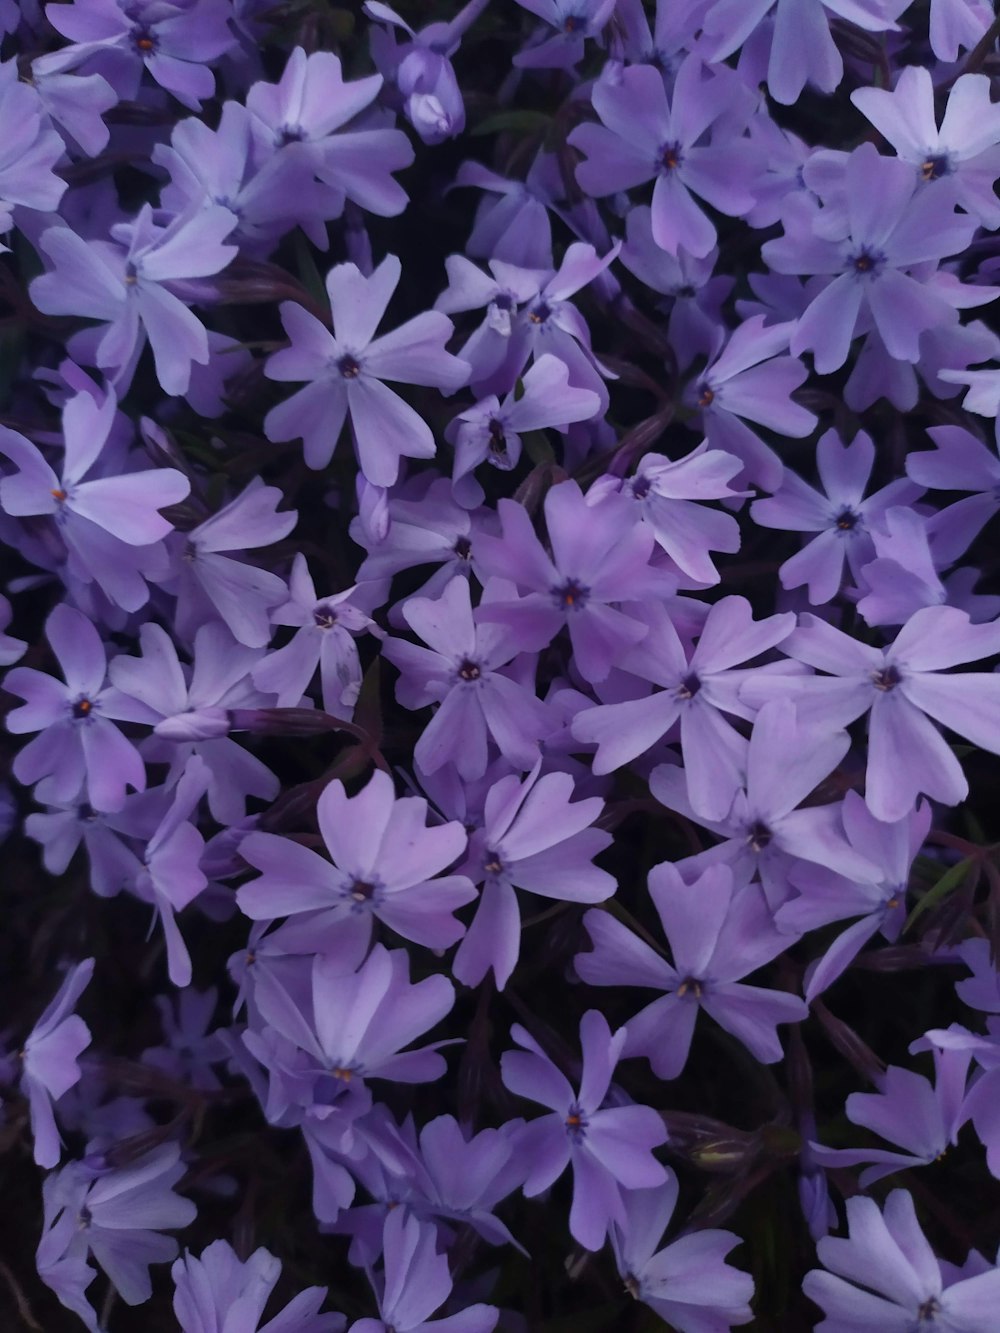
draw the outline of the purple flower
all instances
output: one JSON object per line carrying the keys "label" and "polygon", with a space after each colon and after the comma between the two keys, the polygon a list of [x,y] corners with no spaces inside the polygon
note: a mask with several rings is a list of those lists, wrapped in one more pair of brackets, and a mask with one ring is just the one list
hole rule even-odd
{"label": "purple flower", "polygon": [[189,108],[198,110],[202,100],[213,97],[216,82],[209,65],[232,48],[236,40],[228,22],[233,10],[228,0],[195,0],[191,3],[175,4],[160,0],[155,5],[125,6],[114,0],[88,0],[84,3],[46,5],[46,17],[54,28],[74,44],[39,60],[42,71],[59,71],[87,64],[106,74],[121,99],[136,101],[144,67],[158,84]]}
{"label": "purple flower", "polygon": [[21,1089],[28,1099],[36,1165],[49,1168],[57,1164],[61,1154],[60,1137],[52,1105],[80,1081],[81,1073],[78,1057],[91,1043],[91,1031],[81,1018],[72,1012],[93,976],[94,959],[87,959],[69,970],[55,996],[34,1026],[25,1042],[21,1056],[22,1064]]}
{"label": "purple flower", "polygon": [[[0,666],[8,666],[18,661],[25,651],[27,644],[23,641],[8,635],[5,632],[11,621],[13,612],[10,603],[6,597],[0,596]],[[0,495],[2,495],[2,482],[0,482]]]}
{"label": "purple flower", "polygon": [[294,528],[298,517],[296,511],[276,511],[284,493],[278,488],[267,486],[256,476],[243,491],[186,535],[176,563],[176,575],[173,581],[178,601],[176,616],[179,632],[190,639],[200,625],[218,616],[223,620],[237,640],[248,647],[265,647],[271,638],[270,611],[286,599],[288,590],[283,580],[272,573],[232,558],[222,552],[240,552],[278,542]]}
{"label": "purple flower", "polygon": [[413,150],[403,131],[376,123],[375,128],[343,128],[373,103],[383,84],[380,74],[345,83],[339,57],[330,51],[315,51],[307,55],[301,46],[292,50],[279,83],[256,82],[246,96],[246,105],[253,118],[255,138],[264,149],[288,148],[319,177],[324,186],[372,213],[389,218],[402,212],[408,203],[406,193],[390,174],[412,164]]}
{"label": "purple flower", "polygon": [[[872,32],[897,31],[895,20],[907,6],[907,0],[777,0],[767,67],[767,86],[774,99],[785,106],[795,104],[807,82],[826,94],[835,91],[843,76],[843,59],[830,31],[830,15]],[[764,24],[776,0],[717,0],[705,18],[706,58],[720,62],[740,48]]]}
{"label": "purple flower", "polygon": [[571,1234],[585,1249],[599,1250],[612,1224],[625,1222],[622,1189],[648,1189],[664,1183],[667,1174],[651,1150],[667,1141],[667,1132],[659,1114],[647,1106],[619,1105],[603,1109],[627,1036],[624,1028],[612,1034],[602,1014],[591,1009],[581,1018],[580,1033],[583,1061],[578,1092],[525,1029],[515,1023],[510,1033],[523,1050],[505,1052],[500,1063],[504,1085],[513,1093],[547,1107],[552,1112],[526,1124],[519,1138],[519,1150],[529,1171],[522,1191],[530,1198],[549,1188],[571,1164],[573,1169],[573,1197],[569,1222]]}
{"label": "purple flower", "polygon": [[134,612],[149,599],[143,575],[149,568],[133,549],[151,546],[173,531],[173,525],[157,511],[185,499],[191,490],[188,478],[177,469],[161,468],[102,476],[105,447],[115,424],[117,400],[110,388],[101,402],[85,391],[70,398],[63,409],[62,432],[64,449],[60,474],[51,467],[37,447],[21,434],[0,426],[0,449],[19,470],[0,480],[0,505],[6,513],[17,516],[47,515],[52,518],[67,548],[72,572],[86,581],[96,581],[112,602]]}
{"label": "purple flower", "polygon": [[400,279],[401,267],[396,256],[388,256],[369,278],[353,264],[336,265],[327,275],[326,286],[332,309],[333,333],[300,306],[291,302],[281,303],[281,316],[292,345],[272,355],[265,370],[270,379],[283,381],[310,380],[309,385],[269,412],[264,425],[269,440],[303,439],[307,465],[319,469],[329,463],[346,419],[350,415],[359,462],[366,478],[375,485],[387,486],[396,481],[401,457],[432,457],[436,449],[430,427],[382,380],[432,386],[450,394],[468,379],[468,364],[446,352],[444,345],[452,333],[452,322],[438,312],[425,312],[380,338],[373,337]]}
{"label": "purple flower", "polygon": [[304,555],[296,553],[289,582],[289,601],[271,611],[272,623],[296,627],[296,633],[287,645],[267,655],[254,666],[251,677],[260,690],[277,695],[278,707],[295,707],[300,704],[319,666],[324,710],[335,717],[351,720],[363,677],[355,637],[364,631],[382,639],[383,631],[351,600],[360,594],[357,586],[322,598],[318,597]]}
{"label": "purple flower", "polygon": [[557,30],[554,35],[547,36],[541,29],[541,40],[531,42],[514,55],[513,63],[516,67],[535,69],[571,69],[583,58],[586,38],[597,38],[607,24],[615,9],[615,0],[517,0],[518,4]]}
{"label": "purple flower", "polygon": [[705,500],[737,497],[744,493],[732,490],[728,482],[743,469],[741,459],[709,447],[706,441],[683,457],[672,461],[661,454],[647,453],[642,457],[633,477],[622,483],[610,475],[599,478],[590,490],[594,496],[618,489],[635,501],[643,520],[652,527],[658,545],[688,578],[706,586],[719,583],[721,577],[712,560],[711,551],[716,550],[732,553],[739,550],[740,538],[738,523],[731,515],[704,508],[700,502]]}
{"label": "purple flower", "polygon": [[43,1187],[44,1216],[43,1231],[36,1256],[39,1274],[66,1307],[78,1314],[92,1333],[98,1333],[98,1322],[83,1292],[97,1273],[86,1261],[92,1255],[127,1306],[138,1306],[152,1295],[149,1265],[170,1261],[177,1253],[177,1243],[160,1231],[189,1225],[196,1215],[195,1205],[174,1192],[173,1187],[186,1172],[177,1143],[166,1143],[121,1168],[100,1168],[76,1161],[46,1178]]}
{"label": "purple flower", "polygon": [[789,613],[754,622],[750,605],[744,598],[726,597],[710,609],[693,653],[686,650],[666,610],[650,618],[650,634],[621,658],[620,669],[662,687],[660,691],[633,700],[581,709],[570,727],[575,739],[598,746],[592,770],[599,774],[612,772],[653,747],[678,721],[690,802],[699,814],[719,821],[727,816],[742,782],[746,764],[746,743],[721,714],[729,714],[749,720],[753,716],[739,700],[739,687],[753,669],[734,669],[736,663],[755,658],[782,642],[794,628],[794,617]]}
{"label": "purple flower", "polygon": [[[870,880],[876,869],[845,840],[839,802],[796,809],[837,765],[849,748],[848,734],[804,722],[786,696],[797,681],[782,675],[777,680],[776,698],[762,707],[755,720],[747,754],[746,788],[738,793],[724,821],[711,821],[695,812],[691,804],[685,770],[665,763],[654,769],[649,783],[653,794],[661,803],[684,814],[717,833],[726,840],[693,859],[699,865],[721,862],[731,865],[737,882],[758,873],[770,906],[775,910],[791,895],[787,877],[795,859],[822,864],[846,876]],[[749,677],[755,684],[771,676],[758,670]]]}
{"label": "purple flower", "polygon": [[513,774],[493,784],[486,796],[482,826],[471,833],[468,858],[461,869],[484,888],[476,916],[456,954],[453,969],[455,976],[468,985],[477,985],[492,967],[498,989],[504,988],[519,958],[521,926],[515,887],[555,900],[592,903],[605,900],[613,894],[617,885],[610,874],[592,864],[592,859],[613,841],[607,832],[592,827],[604,805],[599,797],[570,802],[574,789],[573,779],[564,771],[540,775],[540,761],[522,782]]}
{"label": "purple flower", "polygon": [[994,17],[994,12],[987,0],[930,0],[929,36],[931,48],[938,59],[947,62],[955,61],[962,46],[971,49],[983,37]]}
{"label": "purple flower", "polygon": [[483,460],[502,471],[514,470],[520,460],[523,433],[554,427],[563,430],[572,422],[591,419],[600,412],[600,397],[589,389],[572,387],[569,382],[569,367],[555,356],[545,353],[538,358],[523,377],[520,397],[512,391],[501,404],[496,396],[487,397],[459,414],[446,429],[445,438],[454,445],[453,492],[460,503],[472,508],[483,503],[484,490],[471,474]]}
{"label": "purple flower", "polygon": [[[50,213],[56,210],[67,186],[52,170],[64,155],[65,147],[61,138],[46,122],[43,104],[36,90],[18,79],[18,62],[13,59],[0,63],[0,121],[7,127],[0,152],[0,236],[13,227],[12,208],[19,205],[42,212]],[[0,252],[8,248],[0,244]]]}
{"label": "purple flower", "polygon": [[624,1056],[646,1055],[659,1078],[678,1078],[687,1061],[697,1015],[700,1008],[745,1045],[762,1063],[779,1061],[783,1053],[775,1027],[780,1023],[802,1021],[808,1010],[801,998],[779,991],[742,984],[740,979],[767,963],[788,946],[789,938],[774,927],[766,898],[758,885],[735,882],[732,871],[725,865],[711,865],[689,883],[672,864],[664,862],[649,873],[649,892],[673,956],[673,965],[608,912],[590,911],[584,920],[595,951],[576,956],[574,965],[581,978],[593,985],[644,986],[667,992],[628,1021]]}
{"label": "purple flower", "polygon": [[39,238],[39,246],[54,267],[30,284],[31,297],[38,309],[49,315],[75,315],[98,321],[98,327],[73,336],[70,346],[83,360],[113,374],[114,386],[122,392],[129,388],[140,353],[148,339],[160,384],[166,394],[181,395],[188,389],[192,362],[209,362],[207,330],[170,284],[216,275],[237,254],[237,247],[222,243],[238,223],[235,214],[217,204],[180,215],[164,227],[154,221],[152,208],[145,204],[133,222],[111,227],[112,240],[87,241],[66,226],[52,226]]}
{"label": "purple flower", "polygon": [[658,1250],[678,1200],[678,1178],[668,1169],[666,1182],[652,1189],[623,1191],[625,1219],[612,1225],[611,1238],[617,1269],[628,1293],[651,1309],[679,1333],[721,1333],[731,1327],[748,1323],[753,1317],[749,1304],[754,1292],[753,1277],[725,1263],[726,1256],[741,1240],[732,1232],[710,1229],[687,1233]]}
{"label": "purple flower", "polygon": [[252,832],[241,842],[240,853],[262,875],[240,889],[236,897],[242,911],[256,921],[315,911],[338,921],[347,949],[353,936],[369,937],[375,917],[404,937],[436,949],[447,948],[464,932],[451,913],[476,896],[473,885],[463,875],[437,876],[461,856],[467,841],[464,829],[456,822],[426,828],[427,802],[417,797],[396,798],[390,776],[377,769],[361,792],[349,799],[341,782],[330,782],[323,790],[316,809],[321,832],[333,864],[298,843],[269,834]]}
{"label": "purple flower", "polygon": [[258,1248],[242,1263],[226,1240],[218,1240],[206,1247],[198,1259],[188,1251],[172,1265],[171,1275],[175,1285],[173,1308],[181,1333],[224,1333],[228,1330],[241,1333],[340,1333],[347,1321],[339,1314],[318,1314],[326,1294],[326,1288],[312,1287],[301,1292],[272,1319],[262,1325],[264,1308],[280,1276],[282,1263],[264,1248]]}
{"label": "purple flower", "polygon": [[914,65],[903,68],[893,90],[866,88],[854,90],[850,100],[894,147],[901,158],[913,164],[929,187],[949,195],[990,230],[1000,226],[1000,207],[993,186],[1000,169],[1000,112],[991,104],[989,79],[979,74],[961,75],[951,87],[941,127],[937,128],[934,101],[934,89],[929,69]]}
{"label": "purple flower", "polygon": [[846,158],[842,185],[827,195],[828,206],[820,211],[803,196],[789,199],[784,216],[785,236],[765,243],[761,252],[771,268],[780,273],[830,275],[831,281],[818,292],[796,324],[789,346],[796,355],[811,349],[817,371],[824,374],[838,369],[846,360],[861,319],[871,318],[891,356],[910,362],[919,360],[921,333],[958,319],[953,304],[932,284],[907,271],[915,268],[924,273],[943,257],[961,252],[970,243],[974,221],[955,212],[953,201],[939,192],[919,190],[919,173],[909,163],[880,156],[873,144],[865,143]]}
{"label": "purple flower", "polygon": [[976,530],[1000,509],[1000,459],[980,438],[960,426],[947,426],[930,427],[927,432],[935,446],[933,451],[909,453],[906,460],[907,475],[920,486],[939,490],[976,492],[971,506],[967,504],[963,512],[963,527],[970,526]]}
{"label": "purple flower", "polygon": [[864,499],[875,458],[875,445],[862,430],[849,445],[842,444],[835,431],[829,430],[818,441],[816,457],[822,492],[806,484],[796,473],[786,469],[780,489],[771,497],[758,500],[750,507],[753,520],[764,527],[820,534],[808,541],[799,553],[784,562],[778,572],[785,589],[807,586],[810,604],[819,605],[830,601],[841,589],[845,562],[856,580],[861,568],[876,555],[870,532],[890,506],[918,500],[921,490],[904,479],[896,479]]}
{"label": "purple flower", "polygon": [[863,1189],[899,1170],[932,1163],[940,1158],[957,1140],[958,1132],[969,1116],[966,1100],[966,1082],[973,1051],[959,1048],[934,1049],[935,1083],[911,1070],[890,1065],[882,1076],[877,1093],[853,1093],[846,1099],[846,1116],[853,1124],[860,1125],[904,1150],[892,1151],[880,1148],[831,1149],[814,1142],[810,1145],[816,1161],[824,1167],[852,1166],[871,1162],[858,1178]]}
{"label": "purple flower", "polygon": [[854,1333],[858,1330],[876,1328],[901,1333],[926,1325],[963,1333],[988,1333],[994,1323],[1000,1291],[1000,1268],[991,1267],[971,1277],[947,1274],[934,1254],[919,1225],[910,1193],[895,1189],[886,1200],[883,1213],[872,1199],[857,1196],[846,1201],[849,1238],[825,1237],[818,1242],[818,1258],[828,1271],[811,1270],[803,1282],[803,1292],[823,1310],[826,1317],[816,1326],[823,1333]]}
{"label": "purple flower", "polygon": [[495,1307],[479,1304],[446,1318],[435,1320],[428,1319],[448,1298],[453,1286],[447,1256],[436,1251],[436,1230],[400,1210],[390,1211],[385,1220],[383,1245],[384,1269],[378,1284],[380,1318],[362,1318],[351,1325],[350,1333],[444,1333],[492,1333],[500,1313]]}
{"label": "purple flower", "polygon": [[590,682],[603,680],[628,648],[645,637],[648,627],[612,603],[635,602],[664,590],[664,580],[649,565],[655,538],[649,526],[637,521],[633,508],[621,502],[590,505],[575,481],[566,481],[549,489],[543,506],[553,556],[546,552],[535,533],[526,510],[514,500],[500,499],[498,509],[502,524],[502,538],[481,536],[477,543],[477,555],[486,574],[509,580],[527,591],[521,599],[492,603],[481,608],[480,618],[506,627],[513,645],[529,652],[544,648],[565,624],[568,630],[578,670]]}
{"label": "purple flower", "polygon": [[791,871],[789,879],[800,895],[785,904],[775,913],[775,925],[797,937],[828,924],[851,917],[859,918],[831,943],[824,954],[807,969],[804,995],[810,1003],[843,973],[870,938],[879,932],[892,943],[898,938],[906,918],[906,901],[911,865],[925,841],[931,822],[931,808],[925,800],[900,821],[886,822],[874,818],[857,791],[847,791],[842,808],[843,827],[852,846],[878,870],[880,877],[869,882],[843,876],[821,865],[805,864]]}
{"label": "purple flower", "polygon": [[[552,233],[549,212],[553,191],[558,189],[553,156],[542,151],[535,156],[524,181],[505,178],[474,160],[463,162],[456,174],[453,187],[470,187],[489,192],[497,197],[481,199],[465,250],[470,257],[501,260],[510,265],[531,269],[547,269],[552,267]],[[451,262],[463,261],[463,256],[451,256]]]}
{"label": "purple flower", "polygon": [[730,122],[728,136],[716,132],[709,144],[699,142],[710,128],[732,112],[743,87],[728,71],[709,75],[699,56],[689,55],[677,71],[672,98],[669,102],[660,71],[650,65],[633,65],[607,73],[595,82],[590,96],[602,124],[582,124],[572,131],[567,141],[586,155],[575,171],[582,190],[597,198],[655,180],[651,212],[652,235],[657,245],[675,256],[681,247],[696,257],[706,256],[716,243],[716,228],[695,200],[699,198],[723,213],[739,216],[755,205],[750,186],[754,170],[751,146],[736,135]]}
{"label": "purple flower", "polygon": [[452,578],[437,601],[415,596],[403,603],[402,617],[429,647],[420,647],[392,637],[385,642],[382,654],[402,672],[396,691],[399,702],[410,709],[439,705],[416,744],[414,756],[421,770],[430,775],[449,762],[466,781],[483,776],[488,763],[490,739],[512,765],[525,771],[539,758],[539,741],[552,728],[548,709],[535,695],[532,680],[520,680],[503,670],[518,654],[519,646],[503,625],[484,619],[493,604],[505,605],[515,593],[512,585],[502,580],[488,580],[478,614],[473,612],[468,580]]}
{"label": "purple flower", "polygon": [[139,632],[141,655],[114,657],[109,668],[110,679],[122,695],[135,702],[130,718],[152,725],[154,735],[142,745],[149,761],[169,763],[166,786],[176,783],[194,754],[205,764],[209,808],[220,822],[233,824],[244,817],[246,796],[253,795],[269,801],[278,793],[278,780],[260,760],[229,737],[234,725],[232,709],[248,709],[270,701],[251,684],[250,671],[261,659],[260,651],[238,645],[221,623],[212,620],[199,628],[194,639],[194,669],[182,665],[168,633],[155,623],[144,623]]}
{"label": "purple flower", "polygon": [[33,668],[14,667],[4,679],[4,689],[26,701],[7,716],[7,729],[18,735],[34,731],[41,733],[17,753],[12,772],[23,784],[44,781],[37,792],[40,800],[58,804],[75,800],[85,784],[88,802],[96,811],[118,811],[125,802],[126,786],[143,792],[146,781],[144,762],[133,744],[124,737],[111,719],[130,716],[127,703],[115,688],[106,685],[107,667],[105,650],[97,630],[84,615],[63,603],[55,607],[46,621],[46,636],[65,677],[65,684]]}
{"label": "purple flower", "polygon": [[[958,760],[933,723],[932,718],[993,753],[1000,753],[1000,674],[985,672],[941,675],[947,668],[993,655],[1000,647],[1000,622],[974,626],[966,613],[952,606],[926,607],[912,615],[889,647],[881,649],[864,644],[812,615],[801,616],[799,628],[781,644],[783,652],[829,675],[788,679],[779,692],[794,699],[798,712],[812,727],[839,728],[869,712],[866,802],[876,818],[892,822],[906,817],[921,793],[951,805],[961,802],[969,789]],[[742,697],[754,704],[773,697],[772,683],[761,676],[742,686]]]}
{"label": "purple flower", "polygon": [[774,491],[782,481],[783,467],[775,452],[747,425],[748,421],[792,438],[809,436],[816,424],[816,416],[792,400],[790,396],[807,378],[806,368],[795,356],[777,355],[787,349],[792,326],[780,323],[766,326],[764,316],[753,316],[740,325],[725,342],[723,330],[719,329],[708,364],[690,385],[686,396],[691,406],[700,409],[701,427],[710,446],[737,456],[745,465],[742,479]]}

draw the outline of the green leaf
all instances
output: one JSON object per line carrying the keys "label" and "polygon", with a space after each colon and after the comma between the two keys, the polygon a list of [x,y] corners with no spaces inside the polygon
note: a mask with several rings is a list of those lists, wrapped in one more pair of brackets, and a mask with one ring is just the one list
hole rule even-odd
{"label": "green leaf", "polygon": [[544,133],[548,130],[550,118],[547,114],[537,111],[521,109],[498,113],[482,121],[470,131],[472,137],[479,137],[499,133],[507,130]]}
{"label": "green leaf", "polygon": [[548,439],[546,432],[542,430],[533,430],[523,435],[522,440],[524,448],[530,460],[536,464],[546,464],[555,462],[555,454]]}
{"label": "green leaf", "polygon": [[904,928],[904,933],[910,929],[913,924],[926,910],[935,905],[958,887],[973,864],[972,858],[965,858],[948,869],[926,893],[921,897],[908,916]]}

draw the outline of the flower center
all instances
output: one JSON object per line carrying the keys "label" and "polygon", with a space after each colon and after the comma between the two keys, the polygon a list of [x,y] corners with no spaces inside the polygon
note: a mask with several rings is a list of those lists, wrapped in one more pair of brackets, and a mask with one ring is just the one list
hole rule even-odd
{"label": "flower center", "polygon": [[349,354],[345,354],[336,363],[339,372],[344,379],[354,379],[359,376],[361,369],[360,364],[355,357]]}
{"label": "flower center", "polygon": [[838,529],[846,532],[853,531],[857,526],[859,522],[859,516],[850,509],[845,507],[837,516],[835,522]]}
{"label": "flower center", "polygon": [[59,488],[57,489],[53,489],[49,492],[57,502],[62,503],[66,501],[68,497],[67,492],[63,489]]}
{"label": "flower center", "polygon": [[470,659],[466,658],[460,664],[458,670],[458,675],[461,680],[468,682],[473,682],[481,679],[481,668],[477,663]]}
{"label": "flower center", "polygon": [[936,1314],[940,1312],[941,1308],[940,1304],[936,1298],[931,1297],[920,1305],[918,1309],[918,1319],[921,1323],[933,1321]]}
{"label": "flower center", "polygon": [[499,853],[489,849],[485,854],[484,864],[483,868],[486,873],[492,875],[497,875],[501,873],[503,869],[503,864]]}
{"label": "flower center", "polygon": [[461,560],[468,561],[471,557],[472,546],[468,537],[460,536],[456,540],[452,548],[456,556]]}
{"label": "flower center", "polygon": [[696,674],[692,673],[682,679],[677,689],[676,694],[679,699],[688,700],[694,697],[699,691],[701,687],[701,683],[699,678]]}
{"label": "flower center", "polygon": [[630,1273],[624,1277],[624,1290],[635,1300],[639,1299],[641,1289],[639,1281],[634,1274]]}
{"label": "flower center", "polygon": [[323,605],[316,608],[313,613],[313,619],[316,626],[324,630],[333,628],[337,620],[337,613],[333,608],[327,605]]}
{"label": "flower center", "polygon": [[885,256],[866,247],[862,248],[850,255],[848,263],[859,276],[875,276],[881,269],[885,262]]}
{"label": "flower center", "polygon": [[871,677],[875,688],[883,692],[889,692],[899,684],[901,679],[900,673],[895,666],[889,665],[881,669],[873,672]]}
{"label": "flower center", "polygon": [[713,403],[715,396],[714,390],[708,384],[704,384],[699,387],[698,407],[706,408]]}
{"label": "flower center", "polygon": [[528,318],[530,322],[537,325],[541,325],[548,320],[552,312],[550,307],[547,302],[542,301],[529,312]]}
{"label": "flower center", "polygon": [[647,477],[639,477],[632,480],[631,487],[633,497],[638,500],[646,498],[650,492],[652,487],[651,480]]}
{"label": "flower center", "polygon": [[561,585],[554,587],[550,590],[557,607],[563,610],[580,610],[585,606],[589,595],[589,589],[576,580],[570,579]]}
{"label": "flower center", "polygon": [[491,453],[505,458],[507,454],[507,446],[505,432],[502,422],[495,418],[491,418],[488,426],[490,441],[489,446]]}
{"label": "flower center", "polygon": [[770,845],[773,835],[771,831],[763,822],[758,820],[753,823],[747,830],[746,842],[752,851],[757,852],[763,851]]}
{"label": "flower center", "polygon": [[87,718],[92,714],[93,708],[93,702],[88,698],[83,696],[72,705],[72,715],[75,720],[83,720]]}
{"label": "flower center", "polygon": [[661,148],[659,162],[661,169],[667,172],[673,172],[684,162],[679,142],[667,143]]}
{"label": "flower center", "polygon": [[158,40],[149,27],[145,25],[138,25],[132,29],[132,38],[135,48],[144,55],[148,55],[156,50],[158,45]]}
{"label": "flower center", "polygon": [[568,1135],[572,1141],[578,1143],[584,1139],[588,1123],[582,1109],[575,1103],[570,1109],[565,1119],[565,1124]]}
{"label": "flower center", "polygon": [[677,988],[676,994],[680,999],[690,994],[694,999],[700,1000],[703,993],[703,987],[700,980],[690,977],[686,977]]}
{"label": "flower center", "polygon": [[349,895],[355,904],[361,905],[371,903],[376,896],[378,886],[373,882],[355,879],[350,886]]}
{"label": "flower center", "polygon": [[921,176],[924,181],[933,181],[951,173],[951,167],[947,154],[929,154],[920,167]]}

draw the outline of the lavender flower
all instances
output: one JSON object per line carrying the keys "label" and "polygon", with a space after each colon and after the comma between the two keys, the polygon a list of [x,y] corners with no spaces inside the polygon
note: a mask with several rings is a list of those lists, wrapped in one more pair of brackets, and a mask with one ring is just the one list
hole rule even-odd
{"label": "lavender flower", "polygon": [[72,1012],[93,976],[94,959],[87,959],[70,969],[56,995],[36,1023],[26,1040],[21,1055],[22,1065],[21,1088],[28,1099],[36,1165],[49,1168],[57,1164],[62,1153],[53,1104],[80,1081],[81,1073],[78,1057],[91,1043],[91,1031],[81,1018]]}
{"label": "lavender flower", "polygon": [[263,874],[237,892],[240,909],[254,920],[269,919],[310,911],[337,920],[347,948],[352,937],[360,935],[366,943],[376,917],[405,937],[433,948],[446,948],[464,932],[451,913],[476,895],[472,883],[462,875],[439,877],[441,871],[458,859],[466,844],[466,834],[458,822],[425,828],[427,803],[418,797],[395,798],[391,777],[377,770],[359,795],[348,799],[342,783],[335,781],[325,787],[316,807],[320,828],[333,865],[305,847],[270,834],[252,832],[241,842],[241,856]]}
{"label": "lavender flower", "polygon": [[326,1288],[313,1287],[304,1290],[267,1323],[261,1324],[264,1308],[281,1272],[281,1262],[265,1249],[259,1247],[242,1263],[227,1241],[219,1240],[206,1247],[198,1259],[189,1252],[172,1264],[171,1275],[175,1285],[173,1309],[182,1333],[226,1333],[230,1329],[246,1333],[340,1333],[346,1322],[342,1315],[318,1313],[326,1294]]}
{"label": "lavender flower", "polygon": [[525,1029],[515,1023],[510,1035],[524,1050],[504,1052],[501,1063],[502,1078],[509,1091],[549,1108],[552,1112],[526,1124],[518,1145],[530,1170],[522,1190],[529,1198],[548,1189],[570,1164],[573,1169],[573,1197],[569,1223],[572,1236],[587,1249],[599,1250],[612,1224],[625,1222],[622,1189],[648,1189],[664,1183],[667,1174],[651,1151],[666,1141],[668,1134],[659,1115],[647,1106],[620,1105],[602,1109],[627,1036],[624,1028],[612,1034],[602,1014],[591,1009],[581,1018],[580,1033],[583,1061],[578,1093]]}
{"label": "lavender flower", "polygon": [[775,1062],[783,1057],[776,1024],[805,1019],[808,1009],[798,997],[783,992],[741,984],[741,978],[763,966],[786,948],[789,940],[773,926],[767,901],[759,886],[736,882],[728,866],[710,866],[689,882],[668,862],[651,870],[648,889],[673,956],[673,965],[609,913],[591,910],[584,919],[595,951],[576,956],[575,969],[584,980],[596,985],[646,986],[667,992],[628,1021],[624,1056],[645,1055],[660,1078],[677,1078],[686,1064],[699,1008],[740,1041],[762,1062]]}
{"label": "lavender flower", "polygon": [[291,301],[281,304],[281,315],[292,346],[271,356],[265,371],[272,380],[312,382],[269,413],[264,426],[270,440],[304,439],[306,462],[315,469],[328,464],[346,419],[350,415],[359,462],[368,481],[383,487],[396,481],[401,457],[432,457],[435,451],[432,433],[422,418],[385,384],[383,380],[433,386],[448,394],[458,389],[468,378],[468,364],[443,349],[453,329],[451,321],[436,312],[426,312],[380,338],[373,337],[398,283],[402,268],[396,256],[388,256],[369,278],[353,264],[338,265],[327,274],[326,289],[332,306],[333,335],[312,315]]}

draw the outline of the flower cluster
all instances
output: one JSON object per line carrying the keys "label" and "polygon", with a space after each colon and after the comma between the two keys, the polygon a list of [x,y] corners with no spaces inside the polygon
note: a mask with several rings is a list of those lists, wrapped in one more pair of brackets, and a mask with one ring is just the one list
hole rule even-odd
{"label": "flower cluster", "polygon": [[993,794],[1000,779],[1000,461],[987,427],[1000,410],[1000,22],[983,0],[421,0],[346,6],[254,0],[0,0],[0,661],[5,717],[0,823],[5,859],[0,1143],[8,1200],[0,1283],[25,1327],[237,1333],[531,1333],[664,1327],[993,1332],[1000,1293],[1000,831]]}

